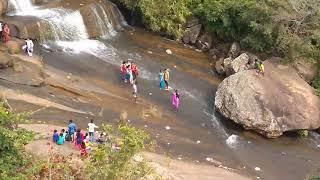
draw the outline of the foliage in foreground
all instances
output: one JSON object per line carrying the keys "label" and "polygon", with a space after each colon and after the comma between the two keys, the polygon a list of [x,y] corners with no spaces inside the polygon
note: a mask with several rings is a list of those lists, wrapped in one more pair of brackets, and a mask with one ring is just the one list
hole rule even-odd
{"label": "foliage in foreground", "polygon": [[34,134],[28,131],[21,129],[16,128],[18,123],[26,118],[25,114],[15,114],[6,109],[1,103],[0,106],[0,140],[1,138],[0,145],[0,175],[2,179],[9,179],[16,176],[20,176],[18,172],[23,171],[24,167],[28,162],[28,156],[23,153],[23,146],[33,139]]}
{"label": "foliage in foreground", "polygon": [[126,124],[123,124],[117,127],[104,125],[103,129],[108,135],[108,143],[100,145],[96,148],[84,162],[77,158],[70,156],[65,156],[57,154],[51,154],[45,159],[40,159],[29,155],[24,152],[24,146],[33,139],[34,133],[21,129],[17,128],[17,123],[25,121],[28,116],[25,114],[16,114],[9,111],[0,104],[0,175],[1,179],[76,179],[138,179],[148,175],[153,172],[149,165],[143,159],[137,161],[133,160],[135,155],[145,149],[150,143],[149,137],[144,131]]}
{"label": "foliage in foreground", "polygon": [[[89,179],[115,179],[113,180],[122,179],[138,179],[146,176],[150,174],[152,170],[143,159],[136,161],[133,160],[135,155],[136,155],[144,149],[150,140],[148,135],[143,131],[134,127],[127,125],[121,125],[117,128],[110,126],[104,125],[103,130],[109,135],[109,139],[108,143],[100,145],[96,149],[88,160],[86,166],[87,175],[89,176]],[[120,149],[116,149],[116,147],[120,147]]]}

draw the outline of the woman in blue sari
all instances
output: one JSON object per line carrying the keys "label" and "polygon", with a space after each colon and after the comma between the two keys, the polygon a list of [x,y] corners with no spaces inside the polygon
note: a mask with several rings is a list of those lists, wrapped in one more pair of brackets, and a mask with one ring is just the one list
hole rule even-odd
{"label": "woman in blue sari", "polygon": [[165,89],[165,85],[166,87],[164,79],[164,74],[162,70],[161,69],[159,74],[160,84],[160,90],[161,90]]}

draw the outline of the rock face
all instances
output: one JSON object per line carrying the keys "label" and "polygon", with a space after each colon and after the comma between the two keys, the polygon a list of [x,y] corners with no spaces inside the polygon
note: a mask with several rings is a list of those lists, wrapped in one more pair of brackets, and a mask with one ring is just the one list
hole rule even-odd
{"label": "rock face", "polygon": [[8,4],[8,0],[0,0],[0,14],[1,16],[5,14],[7,10]]}
{"label": "rock face", "polygon": [[215,65],[215,69],[219,75],[224,75],[225,74],[225,70],[223,66],[223,59],[218,59],[220,60],[216,61]]}
{"label": "rock face", "polygon": [[185,44],[195,44],[200,34],[202,26],[203,25],[200,24],[196,25],[186,29],[185,31],[182,39]]}
{"label": "rock face", "polygon": [[5,45],[8,49],[8,52],[11,54],[17,54],[21,52],[21,49],[24,43],[23,41],[19,40],[12,40],[8,41]]}
{"label": "rock face", "polygon": [[235,42],[233,43],[232,44],[228,53],[228,57],[235,58],[240,55],[241,50],[240,45],[239,43]]}
{"label": "rock face", "polygon": [[14,58],[11,57],[2,53],[0,53],[0,69],[4,69],[9,67],[13,67],[14,65]]}
{"label": "rock face", "polygon": [[237,123],[242,125],[246,129],[253,130],[269,138],[274,138],[282,135],[286,131],[302,129],[317,129],[320,125],[320,99],[314,94],[314,90],[302,79],[299,76],[293,68],[279,64],[272,60],[264,61],[265,69],[265,76],[259,75],[253,70],[243,71],[228,77],[221,83],[217,91],[215,99],[215,109],[225,117],[232,120]]}
{"label": "rock face", "polygon": [[103,36],[108,36],[112,35],[116,31],[122,30],[124,25],[126,25],[124,19],[122,15],[117,8],[115,4],[114,4],[109,1],[100,2],[101,3],[92,3],[85,6],[80,9],[80,12],[83,18],[83,20],[87,30],[87,32],[90,38],[95,38]]}
{"label": "rock face", "polygon": [[311,63],[304,60],[297,60],[293,65],[295,69],[296,69],[298,73],[306,82],[311,83],[313,79],[314,79],[317,72],[317,65],[315,63]]}
{"label": "rock face", "polygon": [[242,54],[233,60],[230,59],[232,58],[226,58],[228,59],[224,61],[224,65],[227,77],[228,76],[229,76],[236,73],[241,71],[248,70],[248,65],[247,67],[249,60],[249,56],[245,53]]}
{"label": "rock face", "polygon": [[[0,69],[0,79],[2,79],[13,83],[25,85],[36,86],[40,86],[44,84],[45,80],[45,74],[43,68],[43,67],[40,62],[39,64],[39,60],[34,57],[30,58],[25,56],[14,55],[14,56],[4,53],[0,53],[0,65],[2,69]],[[36,62],[38,63],[33,63]]]}

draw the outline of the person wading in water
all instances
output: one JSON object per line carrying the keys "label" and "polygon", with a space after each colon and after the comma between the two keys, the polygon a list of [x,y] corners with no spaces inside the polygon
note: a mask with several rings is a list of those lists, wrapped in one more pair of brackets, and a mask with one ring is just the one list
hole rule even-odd
{"label": "person wading in water", "polygon": [[165,69],[164,74],[164,79],[166,86],[166,90],[169,90],[169,82],[170,76],[169,69]]}
{"label": "person wading in water", "polygon": [[177,111],[178,111],[180,103],[180,93],[179,95],[178,90],[174,90],[172,97],[172,102],[173,108]]}

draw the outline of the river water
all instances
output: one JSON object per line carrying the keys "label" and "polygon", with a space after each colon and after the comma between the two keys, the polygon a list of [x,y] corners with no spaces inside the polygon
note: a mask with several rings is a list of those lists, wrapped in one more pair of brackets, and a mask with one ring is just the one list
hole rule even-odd
{"label": "river water", "polygon": [[[123,17],[111,18],[110,13],[114,16],[121,16],[118,11],[113,8],[109,8],[110,12],[106,11],[99,3],[91,7],[96,20],[96,28],[100,33],[100,39],[89,39],[90,35],[83,19],[85,19],[77,8],[67,8],[63,6],[47,6],[37,7],[27,0],[10,0],[10,5],[14,10],[7,13],[12,17],[22,16],[33,16],[48,22],[54,35],[43,39],[39,51],[43,57],[46,65],[76,75],[85,79],[88,86],[98,86],[107,91],[113,92],[113,96],[123,96],[130,93],[130,88],[120,82],[118,72],[121,61],[131,59],[137,63],[141,71],[139,82],[139,95],[143,102],[147,102],[161,110],[162,114],[161,118],[152,122],[139,119],[138,115],[132,117],[132,121],[138,126],[146,128],[159,143],[158,153],[166,153],[174,157],[180,157],[184,160],[205,163],[207,158],[212,158],[253,178],[268,179],[303,179],[316,171],[320,161],[319,150],[320,139],[318,134],[312,133],[311,138],[302,138],[287,136],[276,139],[268,140],[254,133],[244,131],[239,127],[225,120],[215,113],[213,108],[214,94],[221,80],[212,73],[207,56],[190,48],[139,29],[123,31],[118,31],[126,27]],[[177,112],[173,111],[170,105],[170,94],[159,90],[158,85],[158,73],[160,68],[171,68],[171,87],[179,89],[182,99],[181,109]],[[107,99],[100,105],[106,109],[110,106],[118,106],[125,109],[133,105],[127,107],[126,103],[116,102]],[[108,113],[103,113],[103,118],[108,119],[113,118],[114,114],[111,109]],[[164,52],[167,48],[173,50],[173,55],[168,55]],[[69,0],[58,3],[67,3],[76,4],[76,1]],[[98,82],[107,82],[109,86],[103,86]],[[166,126],[170,126],[170,130],[166,130]],[[116,19],[119,23],[112,23]],[[260,171],[255,170],[258,166]],[[91,2],[87,0],[84,4]]]}

